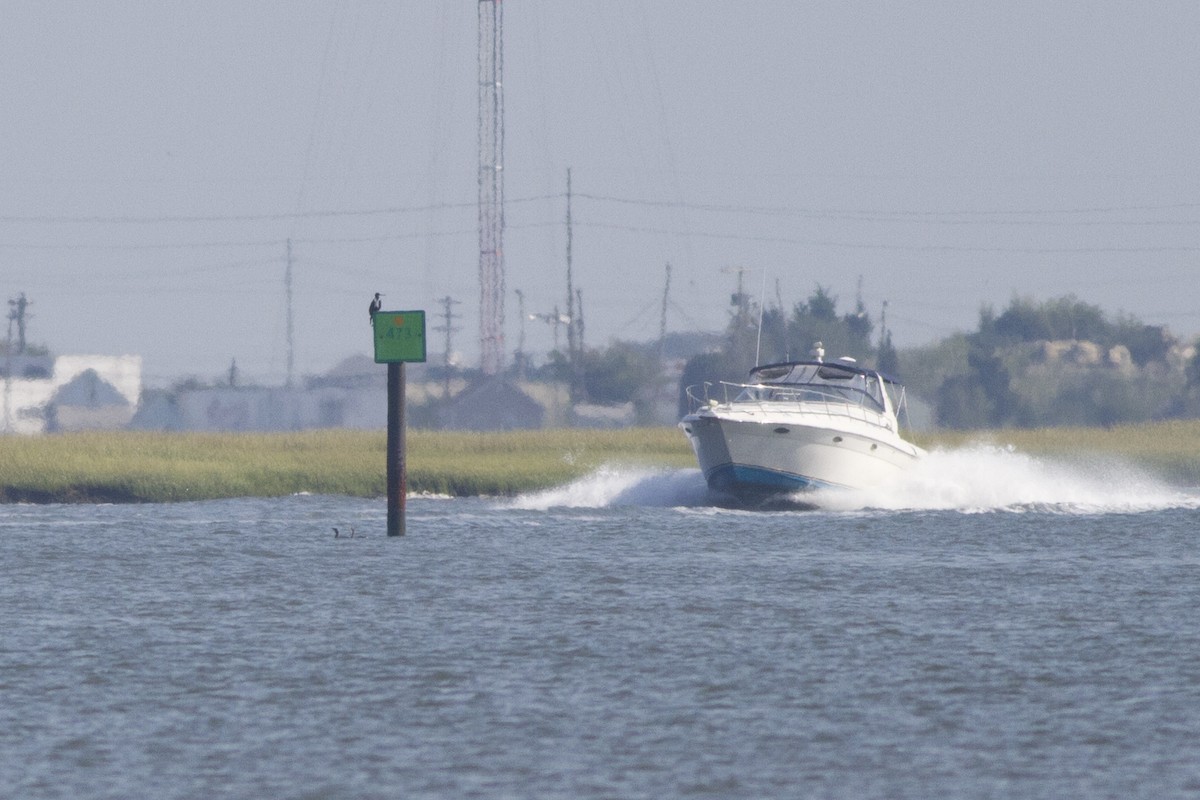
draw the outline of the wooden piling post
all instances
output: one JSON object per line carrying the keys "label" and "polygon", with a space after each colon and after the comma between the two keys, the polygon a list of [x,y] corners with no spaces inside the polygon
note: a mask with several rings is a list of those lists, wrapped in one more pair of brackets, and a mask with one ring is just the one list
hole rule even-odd
{"label": "wooden piling post", "polygon": [[406,496],[407,490],[405,408],[405,392],[406,376],[404,363],[388,363],[387,410],[387,487],[388,495],[387,536],[404,536],[406,529]]}
{"label": "wooden piling post", "polygon": [[376,363],[386,363],[388,367],[387,388],[387,444],[386,448],[387,518],[387,536],[403,536],[406,532],[407,461],[406,453],[405,406],[406,381],[405,368],[406,362],[425,362],[426,352],[424,311],[380,311],[373,311],[371,320],[374,331]]}

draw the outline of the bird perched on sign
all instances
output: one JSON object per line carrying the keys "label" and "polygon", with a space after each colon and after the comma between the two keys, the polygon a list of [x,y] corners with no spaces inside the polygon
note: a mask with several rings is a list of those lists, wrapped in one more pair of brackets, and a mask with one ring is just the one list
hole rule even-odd
{"label": "bird perched on sign", "polygon": [[381,294],[376,292],[373,299],[369,305],[369,317],[372,324],[375,314],[381,310]]}

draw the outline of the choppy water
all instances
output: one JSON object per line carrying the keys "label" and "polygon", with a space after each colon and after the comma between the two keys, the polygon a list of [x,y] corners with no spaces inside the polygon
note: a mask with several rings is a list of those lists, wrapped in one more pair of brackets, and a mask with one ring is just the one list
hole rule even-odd
{"label": "choppy water", "polygon": [[383,503],[311,496],[150,506],[0,506],[0,798],[782,797],[1180,797],[1200,794],[1200,491],[1170,487],[1116,466],[1047,464],[1000,451],[936,454],[919,475],[868,496],[820,498],[824,510],[729,511],[712,505],[695,470],[660,473],[612,468],[558,490],[507,501],[413,499],[405,538],[385,538]]}

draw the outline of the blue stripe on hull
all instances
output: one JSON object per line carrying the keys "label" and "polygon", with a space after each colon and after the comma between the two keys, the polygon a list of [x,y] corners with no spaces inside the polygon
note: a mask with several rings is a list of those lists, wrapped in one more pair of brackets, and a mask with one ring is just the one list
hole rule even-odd
{"label": "blue stripe on hull", "polygon": [[798,475],[758,467],[728,463],[714,468],[706,476],[707,484],[714,490],[730,493],[744,492],[765,493],[794,492],[827,488],[835,488],[835,485]]}

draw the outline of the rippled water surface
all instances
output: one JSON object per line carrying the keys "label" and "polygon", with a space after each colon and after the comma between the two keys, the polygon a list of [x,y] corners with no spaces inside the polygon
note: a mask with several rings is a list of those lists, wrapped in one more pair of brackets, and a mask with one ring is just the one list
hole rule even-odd
{"label": "rippled water surface", "polygon": [[1200,514],[1198,494],[1130,478],[1117,485],[1094,470],[1050,477],[1009,457],[977,454],[969,464],[949,463],[942,483],[927,475],[908,495],[830,501],[823,510],[730,511],[713,505],[695,472],[603,471],[567,488],[510,501],[413,499],[405,538],[386,538],[382,502],[307,496],[167,505],[0,507],[0,798],[768,797],[1166,797],[1200,795]]}

